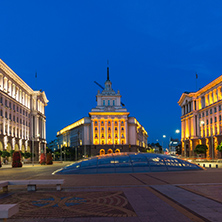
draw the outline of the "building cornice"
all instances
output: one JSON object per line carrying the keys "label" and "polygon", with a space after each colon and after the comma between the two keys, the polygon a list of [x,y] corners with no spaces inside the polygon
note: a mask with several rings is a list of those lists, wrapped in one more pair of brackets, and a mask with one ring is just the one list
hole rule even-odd
{"label": "building cornice", "polygon": [[216,79],[211,82],[196,92],[188,93],[183,93],[180,98],[178,102],[178,103],[181,107],[182,102],[184,101],[185,97],[191,97],[189,98],[196,97],[197,97],[211,89],[215,86],[222,82],[222,75],[220,76]]}
{"label": "building cornice", "polygon": [[30,94],[34,93],[33,92],[33,91],[19,76],[9,67],[0,59],[0,69],[2,69],[9,77],[15,81],[15,83],[17,83],[25,90]]}
{"label": "building cornice", "polygon": [[127,115],[127,116],[131,113],[127,112],[89,112],[90,117],[91,116],[95,115],[93,116],[98,116],[99,115],[100,116],[109,115],[113,116],[112,115],[118,116],[116,115]]}

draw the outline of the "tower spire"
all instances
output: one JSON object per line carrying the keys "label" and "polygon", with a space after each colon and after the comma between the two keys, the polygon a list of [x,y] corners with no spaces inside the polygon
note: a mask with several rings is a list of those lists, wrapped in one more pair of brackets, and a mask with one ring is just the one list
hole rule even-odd
{"label": "tower spire", "polygon": [[109,60],[107,60],[107,81],[109,81]]}

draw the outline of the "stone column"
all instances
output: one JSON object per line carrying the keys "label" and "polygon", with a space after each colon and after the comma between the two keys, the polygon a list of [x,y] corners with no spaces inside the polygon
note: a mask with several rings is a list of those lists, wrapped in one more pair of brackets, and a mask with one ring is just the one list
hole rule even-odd
{"label": "stone column", "polygon": [[91,120],[91,140],[92,138],[91,144],[94,144],[94,122],[95,121]]}
{"label": "stone column", "polygon": [[118,144],[121,144],[121,127],[120,120],[118,120],[118,142],[119,140]]}
{"label": "stone column", "polygon": [[108,132],[107,127],[107,120],[105,120],[105,144],[107,144],[107,139],[108,135],[107,130]]}
{"label": "stone column", "polygon": [[127,120],[125,120],[125,144],[128,144],[128,127]]}
{"label": "stone column", "polygon": [[112,128],[112,132],[111,130],[112,136],[112,144],[114,144],[114,121],[113,119],[111,124]]}
{"label": "stone column", "polygon": [[9,79],[8,84],[8,90],[7,91],[11,97],[11,81]]}
{"label": "stone column", "polygon": [[101,143],[101,139],[100,136],[101,138],[100,131],[100,120],[98,120],[98,134],[99,144]]}
{"label": "stone column", "polygon": [[0,72],[0,89],[3,90],[3,76]]}
{"label": "stone column", "polygon": [[8,81],[6,77],[4,77],[4,91],[7,92],[8,85]]}

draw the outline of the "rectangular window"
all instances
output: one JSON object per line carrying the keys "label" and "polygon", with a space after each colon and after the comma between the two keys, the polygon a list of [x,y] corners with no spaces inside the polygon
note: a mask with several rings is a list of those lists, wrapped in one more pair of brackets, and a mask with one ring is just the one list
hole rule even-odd
{"label": "rectangular window", "polygon": [[219,121],[221,121],[221,114],[219,117]]}
{"label": "rectangular window", "polygon": [[212,119],[211,117],[210,122],[212,125]]}
{"label": "rectangular window", "polygon": [[217,111],[217,108],[215,106],[214,108],[214,113],[218,112]]}
{"label": "rectangular window", "polygon": [[206,116],[208,116],[208,109],[206,112]]}
{"label": "rectangular window", "polygon": [[204,117],[204,111],[202,114],[202,117]]}
{"label": "rectangular window", "polygon": [[105,106],[105,100],[103,100],[103,106]]}
{"label": "rectangular window", "polygon": [[207,119],[207,126],[209,122],[208,121]]}
{"label": "rectangular window", "polygon": [[221,111],[221,105],[219,105],[219,111]]}
{"label": "rectangular window", "polygon": [[217,117],[215,117],[215,124],[217,121]]}
{"label": "rectangular window", "polygon": [[110,106],[110,100],[108,100],[108,106]]}
{"label": "rectangular window", "polygon": [[210,114],[212,114],[212,109],[210,109]]}
{"label": "rectangular window", "polygon": [[115,100],[113,100],[113,106],[115,106]]}
{"label": "rectangular window", "polygon": [[201,118],[201,114],[199,114],[199,118]]}

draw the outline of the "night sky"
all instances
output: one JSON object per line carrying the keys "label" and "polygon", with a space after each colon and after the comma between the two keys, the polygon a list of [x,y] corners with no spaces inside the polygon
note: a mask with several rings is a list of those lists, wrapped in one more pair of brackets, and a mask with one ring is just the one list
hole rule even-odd
{"label": "night sky", "polygon": [[[145,128],[149,135],[149,142],[163,141],[163,135],[166,134],[165,142],[170,137],[177,138],[181,137],[174,131],[180,128],[181,109],[177,103],[184,91],[196,91],[196,73],[198,74],[197,85],[198,89],[204,86],[222,74],[222,1],[189,0],[179,1],[155,0],[151,1],[119,0],[86,1],[82,0],[30,0],[0,0],[0,58],[24,80],[31,88],[45,91],[49,102],[46,108],[47,128],[47,142],[56,138],[56,133],[64,127],[86,116],[91,109],[96,106],[96,95],[99,88],[94,82],[95,80],[103,86],[106,79],[107,58],[109,60],[110,78],[114,91],[119,90],[127,109]],[[35,72],[37,72],[37,84],[35,78]]]}

